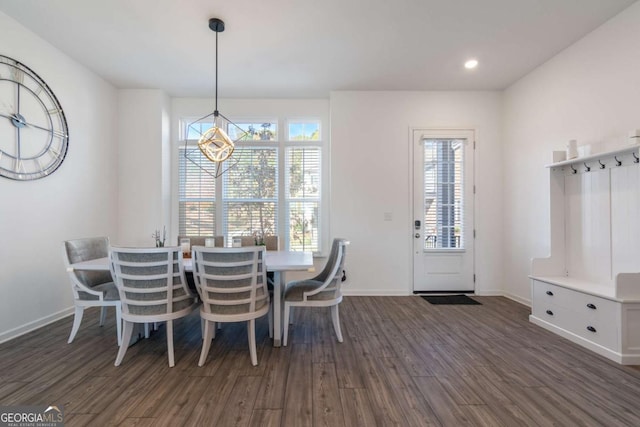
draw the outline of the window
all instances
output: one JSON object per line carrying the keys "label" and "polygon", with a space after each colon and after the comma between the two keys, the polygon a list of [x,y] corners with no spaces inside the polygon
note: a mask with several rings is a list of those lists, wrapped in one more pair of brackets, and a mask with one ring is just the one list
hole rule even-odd
{"label": "window", "polygon": [[278,202],[278,187],[277,183],[278,171],[278,148],[273,148],[239,146],[234,154],[238,159],[238,164],[222,175],[223,180],[224,234],[228,240],[227,244],[230,246],[233,236],[257,235],[261,236],[278,234],[277,220]]}
{"label": "window", "polygon": [[[321,120],[270,120],[266,121],[236,121],[237,127],[229,126],[228,133],[233,140],[237,140],[233,157],[239,162],[216,180],[212,174],[216,167],[196,150],[197,156],[184,157],[184,142],[180,148],[179,171],[179,185],[178,234],[187,236],[204,235],[224,235],[229,246],[234,236],[263,235],[280,235],[282,249],[318,252],[322,251],[321,218],[324,143],[321,138]],[[212,125],[204,122],[201,129],[192,130],[194,126],[189,126],[188,145],[195,146],[200,135]],[[284,129],[284,139],[280,133],[280,129]],[[202,170],[196,163],[200,163],[206,170]]]}
{"label": "window", "polygon": [[195,161],[188,160],[184,154],[184,148],[181,146],[179,160],[179,235],[193,236],[204,235],[212,235],[216,227],[216,182],[212,177],[216,166],[210,162],[198,151],[190,157]]}
{"label": "window", "polygon": [[464,140],[454,139],[425,139],[424,160],[425,216],[424,220],[426,233],[425,240],[425,249],[464,249],[463,228],[463,152]]}

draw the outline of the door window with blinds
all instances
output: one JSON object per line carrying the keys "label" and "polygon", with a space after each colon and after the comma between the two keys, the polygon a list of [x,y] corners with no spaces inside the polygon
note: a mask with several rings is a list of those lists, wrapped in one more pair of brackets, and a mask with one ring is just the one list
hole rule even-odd
{"label": "door window with blinds", "polygon": [[[321,185],[323,174],[322,154],[324,147],[321,137],[321,122],[317,120],[284,121],[284,139],[280,136],[278,120],[264,122],[235,122],[246,134],[237,142],[233,157],[239,162],[217,179],[212,176],[216,166],[201,155],[184,157],[184,144],[179,149],[179,185],[178,234],[188,236],[224,235],[229,247],[234,236],[259,236],[280,235],[282,249],[321,252],[321,232],[320,217],[322,198]],[[196,131],[194,135],[187,135],[189,145],[197,145]],[[229,136],[236,141],[241,135],[234,133],[235,129],[229,129]]]}
{"label": "door window with blinds", "polygon": [[424,139],[424,157],[423,161],[424,181],[424,249],[464,249],[464,145],[466,141],[462,139]]}

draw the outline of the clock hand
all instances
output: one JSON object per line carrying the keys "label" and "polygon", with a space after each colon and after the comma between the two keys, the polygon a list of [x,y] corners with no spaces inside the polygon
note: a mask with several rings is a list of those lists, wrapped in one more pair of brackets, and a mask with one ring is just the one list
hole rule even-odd
{"label": "clock hand", "polygon": [[32,123],[26,122],[22,117],[17,114],[13,115],[7,115],[3,113],[0,113],[0,117],[3,117],[21,124],[39,129],[47,132],[52,133],[57,136],[66,137],[67,135],[63,133],[55,131],[56,130],[46,128]]}
{"label": "clock hand", "polygon": [[24,121],[24,124],[28,126],[36,128],[44,131],[49,132],[57,136],[64,137],[68,136],[67,135],[61,132],[56,131],[52,129],[50,129],[34,124]]}

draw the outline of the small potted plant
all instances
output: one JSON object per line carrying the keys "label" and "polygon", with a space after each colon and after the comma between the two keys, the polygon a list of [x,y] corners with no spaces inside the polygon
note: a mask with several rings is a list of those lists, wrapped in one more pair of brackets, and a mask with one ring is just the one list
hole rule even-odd
{"label": "small potted plant", "polygon": [[152,235],[153,236],[151,237],[155,239],[155,246],[158,247],[163,247],[165,246],[166,238],[166,227],[163,226],[163,231],[161,236],[160,231],[161,230],[157,229],[156,229]]}

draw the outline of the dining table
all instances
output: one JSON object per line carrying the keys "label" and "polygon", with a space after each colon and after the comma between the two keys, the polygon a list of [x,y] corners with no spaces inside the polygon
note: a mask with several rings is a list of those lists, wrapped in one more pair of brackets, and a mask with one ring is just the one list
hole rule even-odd
{"label": "dining table", "polygon": [[[287,271],[307,271],[313,269],[313,256],[311,252],[293,251],[266,251],[265,262],[266,271],[274,273],[273,307],[274,317],[273,325],[274,329],[273,334],[273,343],[274,347],[281,347],[283,328],[289,325],[284,325],[283,316],[283,296],[285,285],[285,276]],[[104,257],[91,260],[74,263],[69,265],[69,271],[80,270],[109,270],[109,261],[108,257]],[[183,258],[183,267],[186,272],[193,272],[192,258]]]}

